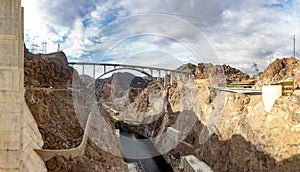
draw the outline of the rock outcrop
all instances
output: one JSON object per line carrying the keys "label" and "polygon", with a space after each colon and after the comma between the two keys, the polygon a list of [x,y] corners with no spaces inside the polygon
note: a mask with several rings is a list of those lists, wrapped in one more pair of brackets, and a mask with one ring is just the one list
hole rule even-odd
{"label": "rock outcrop", "polygon": [[300,70],[299,72],[300,66],[300,61],[297,59],[293,57],[289,57],[291,58],[287,58],[277,59],[268,66],[259,77],[259,81],[258,83],[260,86],[264,84],[270,84],[279,82],[287,78],[287,77],[291,77],[294,79],[295,83],[295,87],[296,87],[300,86]]}
{"label": "rock outcrop", "polygon": [[[25,78],[24,78],[26,90],[25,94],[25,98],[31,112],[38,125],[38,127],[44,141],[43,149],[67,149],[77,147],[82,141],[84,130],[81,121],[85,119],[79,119],[74,108],[72,89],[72,84],[74,77],[80,86],[84,86],[84,82],[80,78],[75,70],[68,65],[67,59],[64,53],[60,52],[48,54],[33,54],[25,50],[25,58],[24,63],[25,69]],[[58,156],[54,157],[48,161],[46,163],[48,171],[100,171],[104,172],[111,171],[128,171],[127,166],[123,159],[106,152],[98,147],[90,140],[88,140],[84,155],[79,157],[73,157],[69,159]]]}
{"label": "rock outcrop", "polygon": [[[215,171],[300,171],[300,113],[299,109],[300,101],[300,91],[296,89],[290,99],[281,97],[275,102],[274,106],[270,112],[265,112],[263,103],[260,95],[248,95],[233,93],[226,93],[214,90],[210,87],[211,77],[221,73],[227,83],[249,79],[248,75],[239,70],[226,65],[216,65],[201,63],[197,65],[188,64],[181,66],[178,70],[184,71],[188,70],[195,74],[197,81],[191,80],[169,87],[167,91],[163,91],[156,83],[127,73],[118,73],[107,79],[99,79],[95,80],[96,96],[98,101],[110,101],[114,103],[114,108],[123,113],[125,118],[143,123],[136,128],[136,132],[147,137],[159,136],[154,142],[160,148],[172,145],[170,141],[165,142],[160,140],[159,135],[167,131],[167,127],[174,127],[181,131],[188,130],[183,133],[187,136],[168,151],[173,157],[192,154],[207,164]],[[73,69],[67,65],[65,56],[61,52],[48,55],[36,55],[26,52],[25,67],[26,100],[38,124],[45,143],[44,148],[61,149],[75,147],[80,143],[83,132],[72,106],[72,94],[65,92],[51,92],[47,88],[64,89],[72,86]],[[127,170],[122,159],[117,158],[110,154],[106,153],[89,140],[84,156],[67,159],[60,157],[55,157],[47,162],[47,168],[51,171],[121,171]],[[288,77],[294,77],[296,87],[299,86],[299,61],[294,58],[276,59],[259,77],[259,81],[256,86],[278,82]],[[106,121],[110,120],[109,114],[104,113]],[[90,78],[85,77],[86,83],[91,82]],[[179,125],[185,121],[189,122],[185,125]]]}
{"label": "rock outcrop", "polygon": [[65,55],[63,52],[53,53],[48,55],[38,54],[32,54],[29,52],[25,52],[25,58],[24,62],[25,70],[25,86],[26,90],[25,94],[25,98],[30,109],[34,117],[38,124],[39,129],[43,137],[44,143],[43,149],[62,149],[76,147],[81,143],[83,132],[83,130],[78,121],[73,106],[72,95],[72,91],[68,91],[68,88],[72,88],[72,81],[74,70],[69,66]]}
{"label": "rock outcrop", "polygon": [[[300,151],[300,136],[298,110],[300,105],[299,98],[299,91],[295,90],[290,100],[282,97],[277,100],[270,113],[264,112],[264,106],[260,95],[247,95],[232,93],[226,93],[225,98],[218,101],[223,101],[224,107],[220,112],[219,121],[213,115],[210,111],[212,106],[206,100],[208,95],[215,94],[212,90],[208,89],[204,84],[199,86],[199,94],[196,99],[201,99],[200,107],[202,111],[195,111],[198,117],[199,121],[193,128],[192,132],[186,137],[185,141],[194,146],[189,147],[184,144],[180,144],[171,152],[175,155],[189,154],[193,154],[211,166],[216,171],[246,171],[300,171],[299,159]],[[262,75],[261,78],[265,83],[283,80],[287,77],[293,77],[297,83],[298,60],[292,58],[290,59],[278,59],[267,68]],[[204,131],[212,124],[206,120],[211,119],[210,115],[215,120],[213,134],[204,144],[199,144],[198,141]]]}
{"label": "rock outcrop", "polygon": [[[210,89],[209,76],[216,68],[209,64],[200,64],[196,67],[190,64],[179,68],[183,70],[189,69],[195,72],[195,76],[203,81],[195,83],[185,83],[181,85],[171,87],[168,92],[167,116],[147,116],[144,123],[157,119],[149,125],[142,125],[146,128],[139,127],[138,132],[147,137],[151,137],[155,136],[161,132],[166,132],[166,127],[171,126],[183,130],[189,126],[179,126],[175,125],[180,119],[180,114],[184,113],[187,119],[189,115],[194,116],[198,119],[183,141],[173,148],[169,153],[178,158],[183,155],[193,154],[210,166],[215,171],[300,171],[300,130],[299,119],[300,94],[299,90],[295,90],[291,98],[289,99],[282,97],[279,98],[270,112],[265,112],[262,100],[261,95],[248,95],[233,93],[224,93]],[[298,59],[278,59],[268,67],[260,77],[265,83],[279,81],[288,77],[294,77],[297,84],[298,80],[298,69]],[[149,100],[148,96],[151,91],[157,91],[154,87],[149,86],[139,94],[133,103],[135,107],[139,107],[139,111],[143,110],[147,111],[151,102],[146,103],[142,100]],[[227,66],[223,64],[222,68],[224,72],[227,82],[240,80],[249,76]],[[163,147],[166,142],[158,140],[157,147]],[[190,110],[188,112],[182,108],[185,102],[190,102],[185,107]],[[197,95],[192,92],[196,85],[198,91]],[[172,146],[171,142],[166,146]],[[193,106],[193,102],[197,104]]]}
{"label": "rock outcrop", "polygon": [[220,76],[225,78],[228,84],[229,83],[235,81],[239,81],[249,79],[249,75],[245,73],[238,69],[232,67],[228,65],[222,64],[224,65],[214,65],[210,63],[199,63],[198,65],[188,64],[183,65],[178,68],[178,70],[183,71],[190,72],[194,74],[195,78],[200,79],[208,79],[212,77],[213,77],[213,75],[219,74]]}

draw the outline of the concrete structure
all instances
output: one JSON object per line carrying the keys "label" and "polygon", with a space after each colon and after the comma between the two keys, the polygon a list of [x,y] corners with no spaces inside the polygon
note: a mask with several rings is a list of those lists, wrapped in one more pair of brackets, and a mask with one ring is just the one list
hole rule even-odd
{"label": "concrete structure", "polygon": [[252,88],[255,84],[255,80],[242,80],[244,81],[232,82],[230,84],[229,82],[228,87],[240,88]]}
{"label": "concrete structure", "polygon": [[262,90],[256,89],[239,88],[234,88],[224,87],[212,87],[213,89],[221,91],[236,93],[243,94],[255,95],[259,95],[262,94]]}
{"label": "concrete structure", "polygon": [[[129,70],[138,72],[143,74],[162,83],[163,87],[168,87],[166,86],[171,85],[176,84],[176,80],[180,77],[193,78],[193,74],[191,72],[187,72],[176,70],[153,67],[152,67],[133,65],[120,64],[104,63],[98,63],[78,62],[69,62],[69,65],[76,69],[78,71],[79,75],[83,75],[87,74],[93,78],[94,79],[99,78],[113,72],[120,70]],[[98,70],[101,68],[101,71]],[[90,71],[90,73],[87,72]]]}
{"label": "concrete structure", "polygon": [[272,108],[274,103],[275,103],[275,100],[279,98],[281,95],[282,97],[282,86],[280,85],[270,85],[266,86],[263,86],[262,89],[262,100],[264,104],[265,110],[266,112],[270,112],[271,108]]}
{"label": "concrete structure", "polygon": [[120,129],[115,129],[114,132],[118,139],[119,137],[120,139]]}
{"label": "concrete structure", "polygon": [[144,171],[140,166],[142,165],[137,162],[133,162],[131,163],[127,163],[128,169],[129,172],[144,172]]}
{"label": "concrete structure", "polygon": [[24,37],[23,39],[24,31],[23,10],[21,7],[21,0],[0,0],[0,171],[46,171],[44,163],[33,150],[33,148],[38,148],[42,146],[43,142],[40,134],[37,129],[37,126],[24,100],[24,83],[23,79],[24,75]]}
{"label": "concrete structure", "polygon": [[202,161],[201,161],[193,155],[187,155],[189,156],[185,156],[181,157],[181,162],[180,166],[182,170],[183,169],[184,172],[213,172],[213,171],[207,164]]}
{"label": "concrete structure", "polygon": [[171,127],[167,127],[167,135],[169,136],[176,142],[180,141],[183,137],[183,133],[182,132]]}
{"label": "concrete structure", "polygon": [[88,116],[87,122],[84,131],[85,131],[80,145],[77,147],[69,149],[62,149],[58,150],[50,149],[35,149],[35,150],[40,157],[45,161],[47,161],[54,157],[58,156],[62,156],[67,159],[76,157],[83,156],[85,151],[88,139],[89,133],[87,133],[91,130],[89,130],[92,120],[92,118],[94,111],[91,111],[89,115]]}
{"label": "concrete structure", "polygon": [[291,78],[287,78],[279,84],[282,85],[282,96],[289,98],[291,98],[289,97],[293,94],[294,90],[294,80]]}
{"label": "concrete structure", "polygon": [[36,171],[40,172],[47,171],[46,168],[45,164],[41,157],[33,150],[37,149],[41,149],[44,143],[43,142],[42,137],[38,129],[38,127],[35,120],[32,115],[26,103],[24,103],[24,110],[23,131],[22,129],[23,137],[23,148],[22,165],[21,169],[18,171],[29,172]]}
{"label": "concrete structure", "polygon": [[67,159],[83,156],[86,148],[88,136],[85,132],[83,139],[80,145],[77,147],[69,149],[53,150],[55,149],[35,149],[35,151],[43,161],[47,161],[54,157],[59,156],[61,156]]}

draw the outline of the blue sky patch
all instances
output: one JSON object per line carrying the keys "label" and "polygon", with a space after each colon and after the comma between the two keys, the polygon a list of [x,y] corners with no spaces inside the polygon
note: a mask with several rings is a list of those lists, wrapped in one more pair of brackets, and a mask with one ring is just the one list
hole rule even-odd
{"label": "blue sky patch", "polygon": [[114,57],[112,56],[106,56],[105,58],[101,59],[101,62],[110,62],[114,60]]}
{"label": "blue sky patch", "polygon": [[291,4],[292,2],[292,0],[288,0],[286,1],[285,1],[277,3],[263,4],[262,7],[269,8],[283,8],[287,5]]}

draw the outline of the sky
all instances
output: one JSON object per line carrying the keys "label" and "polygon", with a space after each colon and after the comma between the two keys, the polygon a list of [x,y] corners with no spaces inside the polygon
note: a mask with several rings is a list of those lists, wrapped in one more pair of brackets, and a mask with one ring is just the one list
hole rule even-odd
{"label": "sky", "polygon": [[[22,4],[25,9],[25,42],[28,49],[36,53],[41,52],[43,42],[47,42],[47,53],[58,51],[58,43],[67,56],[69,61],[100,62],[128,64],[163,67],[173,69],[184,63],[201,63],[228,64],[252,75],[255,71],[252,67],[255,62],[261,71],[265,69],[268,64],[277,58],[289,57],[293,56],[293,34],[296,39],[296,57],[300,57],[300,9],[300,1],[295,0],[174,0],[64,0],[22,0]],[[34,44],[40,46],[38,50],[34,50]]]}

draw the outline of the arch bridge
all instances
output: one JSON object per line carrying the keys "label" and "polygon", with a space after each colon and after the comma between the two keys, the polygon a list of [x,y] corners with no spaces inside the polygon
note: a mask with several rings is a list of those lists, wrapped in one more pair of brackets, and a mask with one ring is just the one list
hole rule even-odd
{"label": "arch bridge", "polygon": [[192,72],[188,72],[184,71],[168,69],[163,68],[153,67],[134,65],[119,64],[111,63],[100,63],[78,62],[69,62],[69,65],[76,69],[80,75],[83,75],[88,74],[94,79],[100,78],[101,77],[112,72],[120,70],[130,70],[138,72],[143,74],[162,83],[163,86],[165,87],[169,85],[172,85],[176,83],[176,76],[181,75],[179,76],[184,76],[188,78],[192,78],[193,76]]}

